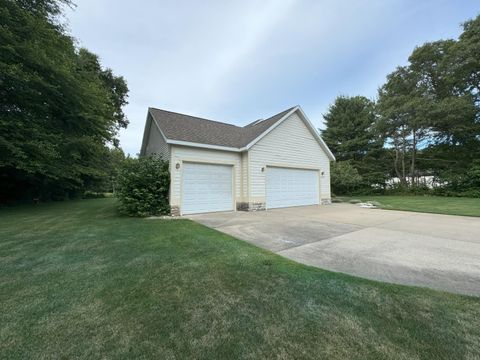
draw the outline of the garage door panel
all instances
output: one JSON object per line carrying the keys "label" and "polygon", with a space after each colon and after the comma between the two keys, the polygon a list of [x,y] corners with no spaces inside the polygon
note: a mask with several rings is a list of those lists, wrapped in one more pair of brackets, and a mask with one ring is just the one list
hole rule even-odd
{"label": "garage door panel", "polygon": [[226,165],[204,164],[198,163],[184,163],[183,167],[182,188],[182,213],[187,214],[218,211],[228,211],[233,210],[232,175],[232,165]]}
{"label": "garage door panel", "polygon": [[267,199],[267,208],[273,208],[293,206],[312,205],[319,204],[319,179],[317,170],[297,169],[273,167],[267,167],[267,183],[266,187]]}

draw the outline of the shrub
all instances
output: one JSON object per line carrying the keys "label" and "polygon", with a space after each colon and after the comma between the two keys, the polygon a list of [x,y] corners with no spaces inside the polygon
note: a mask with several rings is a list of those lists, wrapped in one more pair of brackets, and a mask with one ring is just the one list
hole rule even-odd
{"label": "shrub", "polygon": [[348,161],[339,161],[332,164],[331,173],[331,179],[332,189],[334,193],[339,195],[351,193],[358,189],[362,182],[362,178],[359,174],[357,169]]}
{"label": "shrub", "polygon": [[169,198],[169,194],[170,178],[168,162],[156,157],[144,157],[137,159],[127,159],[122,166],[119,173],[117,181],[117,196],[120,201],[119,210],[124,214],[131,216],[141,216],[162,215],[170,213]]}
{"label": "shrub", "polygon": [[480,160],[475,160],[469,169],[464,173],[451,175],[443,179],[446,184],[433,190],[433,194],[438,196],[457,197],[465,197],[480,198]]}
{"label": "shrub", "polygon": [[386,195],[430,195],[433,193],[433,189],[432,189],[427,186],[422,184],[423,185],[404,186],[398,183],[397,184],[393,184],[383,192]]}

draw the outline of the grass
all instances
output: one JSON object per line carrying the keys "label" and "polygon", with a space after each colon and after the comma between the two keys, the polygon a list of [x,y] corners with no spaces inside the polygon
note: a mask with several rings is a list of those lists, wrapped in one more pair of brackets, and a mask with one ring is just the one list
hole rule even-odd
{"label": "grass", "polygon": [[380,203],[382,208],[386,209],[443,214],[454,215],[473,216],[480,217],[480,199],[476,198],[452,197],[426,196],[403,196],[399,195],[391,196],[382,196],[360,195],[353,197],[339,197],[344,201],[348,201],[354,199],[359,199],[363,201],[375,201]]}
{"label": "grass", "polygon": [[188,220],[153,220],[121,217],[115,212],[115,199],[96,199],[0,210],[0,358],[116,358],[120,359],[143,358],[167,359],[182,358],[208,359],[265,358],[346,359],[480,359],[480,299],[418,288],[381,283],[330,272],[298,264]]}

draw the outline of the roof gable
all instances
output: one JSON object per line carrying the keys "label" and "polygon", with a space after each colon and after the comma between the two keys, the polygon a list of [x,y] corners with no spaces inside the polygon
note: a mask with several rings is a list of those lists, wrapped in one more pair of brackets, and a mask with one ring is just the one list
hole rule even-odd
{"label": "roof gable", "polygon": [[[173,112],[149,107],[147,121],[153,121],[156,125],[168,144],[175,144],[202,147],[207,147],[232,151],[242,151],[247,150],[263,137],[288,118],[294,111],[299,111],[300,116],[332,161],[335,158],[299,106],[296,106],[283,111],[265,120],[257,120],[243,127]],[[141,152],[142,156],[145,150],[149,127],[146,125]]]}
{"label": "roof gable", "polygon": [[335,161],[335,157],[320,135],[316,128],[313,125],[299,105],[289,112],[279,121],[274,124],[258,137],[245,147],[249,149],[254,145],[281,124],[291,118],[291,115],[296,112],[308,130],[309,130],[313,137],[319,144],[330,160]]}
{"label": "roof gable", "polygon": [[283,117],[290,109],[286,110],[267,119],[242,127],[234,125],[191,116],[154,108],[149,108],[149,113],[165,137],[169,140],[179,141],[236,148],[242,148]]}

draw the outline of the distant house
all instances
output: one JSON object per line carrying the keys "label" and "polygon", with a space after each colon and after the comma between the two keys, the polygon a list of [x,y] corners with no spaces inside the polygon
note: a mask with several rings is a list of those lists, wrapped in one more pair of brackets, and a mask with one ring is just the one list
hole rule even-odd
{"label": "distant house", "polygon": [[156,154],[170,161],[171,182],[170,201],[173,214],[186,214],[221,211],[245,210],[250,211],[284,207],[330,203],[330,162],[336,159],[300,107],[296,106],[264,120],[258,120],[242,127],[149,107],[140,156]]}

